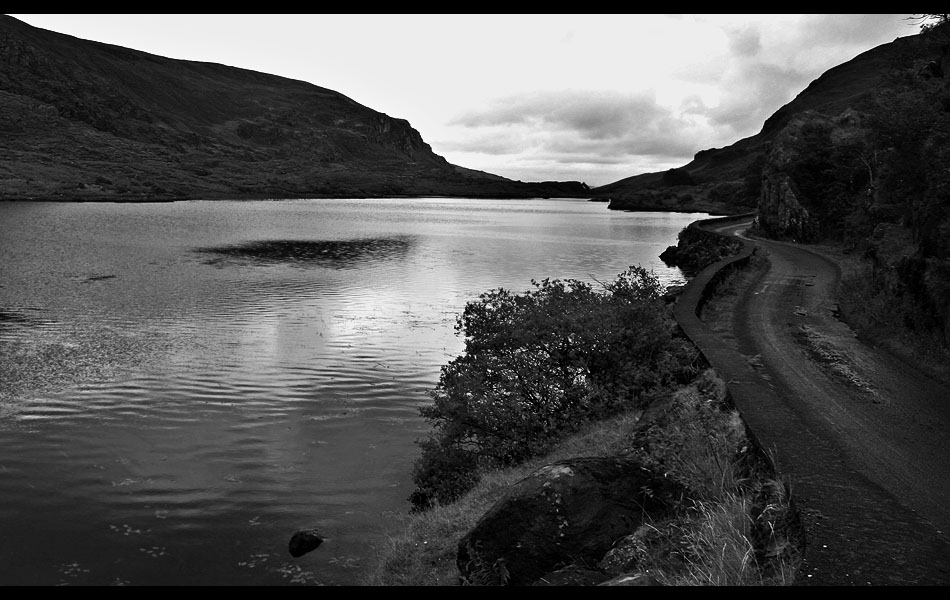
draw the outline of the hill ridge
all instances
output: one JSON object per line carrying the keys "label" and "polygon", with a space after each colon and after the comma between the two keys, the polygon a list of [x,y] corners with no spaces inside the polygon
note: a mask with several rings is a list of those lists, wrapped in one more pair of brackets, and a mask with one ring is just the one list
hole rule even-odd
{"label": "hill ridge", "polygon": [[586,194],[587,187],[579,182],[523,183],[454,165],[436,153],[409,122],[364,105],[336,91],[304,81],[215,63],[174,59],[32,27],[10,16],[0,16],[0,129],[4,136],[3,157],[7,167],[0,180],[0,199],[125,200],[280,197],[356,197],[441,195],[510,197],[575,196]]}

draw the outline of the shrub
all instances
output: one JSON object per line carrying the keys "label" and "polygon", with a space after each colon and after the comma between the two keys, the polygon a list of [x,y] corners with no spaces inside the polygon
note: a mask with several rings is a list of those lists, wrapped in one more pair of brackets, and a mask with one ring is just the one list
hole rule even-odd
{"label": "shrub", "polygon": [[413,477],[417,489],[410,498],[416,510],[452,501],[476,484],[478,469],[513,465],[548,450],[557,440],[574,431],[586,421],[604,418],[644,404],[658,391],[687,382],[699,371],[699,356],[694,347],[676,334],[678,329],[666,309],[657,277],[641,267],[632,267],[611,282],[601,284],[601,290],[579,280],[532,280],[533,289],[518,295],[504,289],[493,290],[468,303],[455,327],[465,338],[464,353],[443,367],[437,387],[431,392],[434,403],[419,410],[433,426],[433,433],[419,443],[423,453],[414,466]]}

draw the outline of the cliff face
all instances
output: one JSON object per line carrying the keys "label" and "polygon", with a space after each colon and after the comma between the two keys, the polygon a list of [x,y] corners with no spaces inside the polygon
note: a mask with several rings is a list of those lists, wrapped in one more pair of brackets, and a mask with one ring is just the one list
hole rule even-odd
{"label": "cliff face", "polygon": [[[824,156],[833,150],[834,140],[846,137],[839,134],[849,123],[847,114],[835,121],[817,113],[808,111],[797,116],[776,134],[772,142],[767,145],[766,159],[762,169],[760,194],[758,199],[756,225],[760,232],[770,237],[791,239],[795,241],[812,241],[818,238],[821,225],[818,216],[811,213],[802,203],[812,204],[817,213],[816,196],[827,193],[819,187],[826,182],[803,181],[810,177],[817,178],[825,177],[830,166]],[[837,135],[830,135],[833,129]]]}
{"label": "cliff face", "polygon": [[773,237],[789,237],[793,240],[804,240],[811,239],[815,228],[813,220],[806,209],[800,204],[792,186],[792,182],[787,174],[771,172],[763,176],[763,188],[758,207],[758,214],[756,222],[760,230]]}
{"label": "cliff face", "polygon": [[407,121],[370,109],[337,92],[301,81],[215,64],[170,59],[115,46],[92,42],[32,27],[10,17],[0,15],[0,150],[5,168],[0,180],[0,199],[144,199],[414,195],[574,196],[586,193],[586,186],[578,182],[537,184],[523,183],[451,165],[434,151]]}

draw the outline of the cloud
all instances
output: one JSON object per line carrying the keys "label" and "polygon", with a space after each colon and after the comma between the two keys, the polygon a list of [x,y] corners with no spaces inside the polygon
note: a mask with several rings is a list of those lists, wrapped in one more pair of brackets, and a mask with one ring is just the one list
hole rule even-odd
{"label": "cloud", "polygon": [[[630,92],[583,92],[572,89],[554,92],[533,92],[497,98],[480,110],[468,111],[452,119],[450,131],[442,140],[433,140],[432,145],[451,162],[516,178],[544,165],[548,172],[575,180],[585,180],[597,186],[652,168],[665,169],[686,164],[696,152],[721,139],[714,136],[703,118],[678,112],[657,102],[654,91]],[[498,169],[499,160],[504,161],[504,168]]]}
{"label": "cloud", "polygon": [[755,26],[747,26],[742,28],[727,28],[726,32],[729,37],[729,49],[734,55],[742,57],[752,57],[758,54],[762,48],[761,37],[760,31]]}
{"label": "cloud", "polygon": [[[560,91],[556,92],[534,92],[497,99],[484,109],[465,113],[451,120],[450,125],[464,129],[470,132],[489,129],[495,145],[532,144],[556,153],[566,146],[608,149],[603,151],[612,153],[623,147],[626,153],[658,153],[666,155],[678,155],[682,153],[684,138],[690,135],[690,123],[675,115],[672,110],[657,103],[654,92],[646,91],[638,93]],[[467,135],[465,146],[482,143],[488,135]]]}
{"label": "cloud", "polygon": [[635,124],[649,122],[663,116],[663,111],[656,103],[654,93],[626,94],[615,92],[596,92],[558,91],[554,92],[534,92],[497,99],[484,109],[467,112],[451,120],[449,124],[472,128],[491,126],[524,126],[541,129],[553,129],[570,131],[587,139],[602,140],[622,136]]}
{"label": "cloud", "polygon": [[712,126],[718,129],[727,128],[735,135],[748,135],[759,131],[766,119],[782,106],[790,101],[810,83],[810,76],[795,69],[764,63],[751,63],[739,69],[730,85],[724,87],[725,92],[719,105],[706,112]]}
{"label": "cloud", "polygon": [[814,80],[830,68],[847,61],[868,48],[871,41],[880,39],[883,32],[894,30],[901,21],[900,15],[776,15],[774,19],[743,23],[725,19],[719,22],[719,27],[727,42],[723,54],[711,53],[672,74],[679,80],[712,90],[706,95],[694,94],[683,98],[680,110],[699,119],[706,119],[717,136],[731,137],[730,143],[758,132],[768,117],[792,100]]}
{"label": "cloud", "polygon": [[500,156],[520,153],[532,144],[532,140],[526,138],[523,132],[515,131],[511,128],[485,127],[474,130],[469,130],[466,135],[442,139],[434,139],[429,142],[441,151],[458,152],[476,152],[489,155]]}

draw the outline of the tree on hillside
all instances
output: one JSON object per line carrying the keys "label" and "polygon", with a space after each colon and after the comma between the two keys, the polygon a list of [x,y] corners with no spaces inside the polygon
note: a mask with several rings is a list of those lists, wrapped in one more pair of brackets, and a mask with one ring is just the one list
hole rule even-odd
{"label": "tree on hillside", "polygon": [[906,19],[908,20],[914,21],[919,25],[922,32],[927,32],[950,22],[950,14],[913,14]]}

